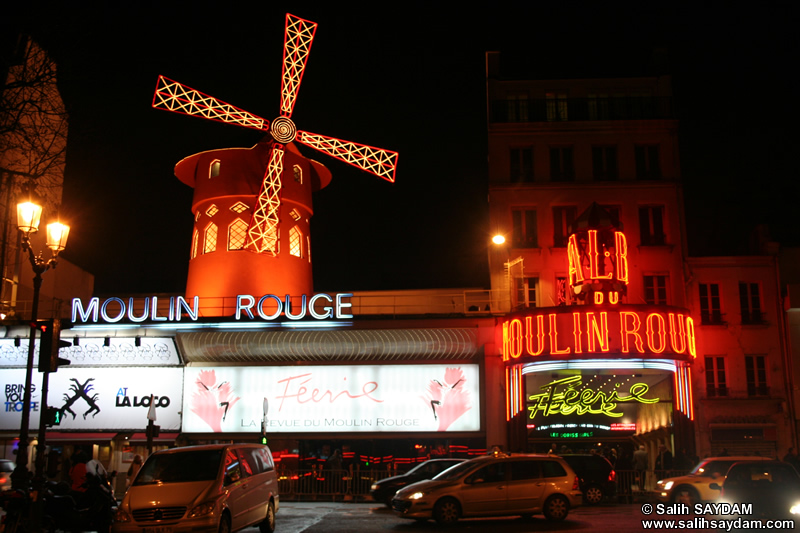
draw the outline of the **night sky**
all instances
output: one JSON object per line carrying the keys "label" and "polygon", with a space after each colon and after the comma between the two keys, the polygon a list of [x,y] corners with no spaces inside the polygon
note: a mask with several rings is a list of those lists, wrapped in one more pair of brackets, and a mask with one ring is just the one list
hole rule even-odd
{"label": "night sky", "polygon": [[278,112],[285,11],[319,24],[293,117],[298,128],[400,152],[396,184],[391,184],[300,145],[301,152],[325,164],[333,172],[333,183],[314,197],[312,250],[316,291],[331,291],[488,286],[487,260],[488,228],[484,53],[496,49],[521,72],[540,78],[671,74],[680,121],[681,163],[689,228],[689,245],[692,255],[746,253],[750,233],[757,224],[769,224],[772,239],[786,245],[800,245],[795,205],[800,191],[795,156],[798,139],[797,12],[790,2],[751,5],[748,9],[714,10],[680,2],[658,8],[611,2],[495,2],[483,10],[403,1],[388,9],[384,3],[318,7],[313,3],[217,3],[199,1],[185,11],[159,3],[100,4],[93,8],[37,3],[2,19],[0,30],[25,29],[46,47],[59,64],[59,84],[71,118],[61,218],[70,218],[72,233],[64,257],[94,274],[97,294],[183,292],[188,264],[192,226],[191,189],[173,177],[173,166],[184,157],[208,149],[254,145],[261,133],[150,108],[159,73],[272,121]]}

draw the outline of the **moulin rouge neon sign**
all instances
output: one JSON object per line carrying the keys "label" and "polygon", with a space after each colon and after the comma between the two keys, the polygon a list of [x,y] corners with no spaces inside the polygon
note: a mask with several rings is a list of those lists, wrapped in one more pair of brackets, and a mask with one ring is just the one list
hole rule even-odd
{"label": "moulin rouge neon sign", "polygon": [[664,306],[649,308],[631,305],[613,306],[585,306],[566,308],[536,310],[510,316],[502,324],[502,359],[507,363],[516,364],[527,358],[566,358],[578,355],[618,353],[636,355],[670,356],[687,359],[696,357],[695,329],[693,320],[684,309]]}
{"label": "moulin rouge neon sign", "polygon": [[[113,297],[100,301],[98,297],[91,298],[85,308],[81,299],[75,298],[72,302],[72,323],[98,322],[113,323],[125,320],[136,323],[148,321],[159,322],[178,322],[182,320],[197,321],[199,317],[199,297],[196,296],[188,301],[181,296],[169,298],[168,304],[160,305],[158,296],[146,297],[135,306],[134,298],[125,299]],[[284,298],[270,294],[257,298],[251,295],[240,295],[236,296],[235,320],[260,318],[269,322],[283,317],[289,320],[301,320],[308,317],[318,320],[333,319],[352,319],[353,315],[348,311],[352,308],[351,300],[353,293],[340,293],[333,295],[320,293],[310,296],[304,295],[294,298],[287,294]]]}
{"label": "moulin rouge neon sign", "polygon": [[586,388],[579,390],[582,379],[580,375],[576,375],[555,380],[540,387],[544,392],[529,396],[528,400],[534,404],[528,406],[529,418],[534,419],[539,412],[544,416],[578,414],[576,415],[597,414],[618,418],[625,414],[616,410],[618,403],[635,402],[646,404],[651,404],[659,402],[660,398],[644,398],[650,388],[644,383],[636,383],[631,385],[626,396],[620,396],[617,389],[621,384],[615,384],[615,389],[608,392],[599,391]]}

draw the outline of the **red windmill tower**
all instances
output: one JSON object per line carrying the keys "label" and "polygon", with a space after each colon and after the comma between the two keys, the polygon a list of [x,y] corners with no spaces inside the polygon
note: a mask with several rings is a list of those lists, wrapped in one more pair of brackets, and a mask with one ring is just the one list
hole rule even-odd
{"label": "red windmill tower", "polygon": [[220,316],[232,313],[234,296],[244,294],[258,296],[268,294],[299,296],[313,292],[309,244],[309,222],[312,214],[311,193],[324,187],[331,181],[330,172],[321,164],[302,156],[293,144],[298,142],[394,183],[398,153],[296,129],[291,118],[317,24],[288,14],[286,20],[281,89],[280,115],[271,122],[162,76],[158,80],[152,107],[269,132],[268,137],[250,149],[237,148],[208,151],[187,157],[176,165],[175,175],[182,181],[195,189],[192,208],[195,221],[186,297],[200,296],[201,312],[207,316]]}

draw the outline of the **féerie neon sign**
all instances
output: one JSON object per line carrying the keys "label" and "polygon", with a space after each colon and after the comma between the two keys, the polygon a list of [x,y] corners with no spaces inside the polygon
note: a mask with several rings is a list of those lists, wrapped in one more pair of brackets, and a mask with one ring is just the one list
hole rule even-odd
{"label": "f\u00e9erie neon sign", "polygon": [[651,404],[659,402],[660,398],[644,398],[649,389],[647,383],[636,383],[631,385],[626,396],[619,396],[617,389],[621,384],[616,384],[614,389],[609,392],[598,391],[587,388],[578,390],[582,380],[581,375],[575,375],[553,381],[541,387],[544,392],[527,397],[534,404],[528,406],[529,418],[534,419],[539,412],[542,416],[598,414],[616,418],[621,417],[624,413],[615,410],[618,403],[629,402],[633,401],[644,404]]}
{"label": "f\u00e9erie neon sign", "polygon": [[583,306],[570,308],[544,309],[510,315],[502,324],[502,359],[509,364],[516,364],[527,358],[552,358],[561,359],[584,354],[606,354],[615,352],[634,356],[649,355],[659,356],[670,355],[686,358],[696,358],[696,347],[694,322],[685,309],[663,306],[649,308],[635,305],[618,305],[614,306]]}
{"label": "f\u00e9erie neon sign", "polygon": [[[170,297],[167,304],[160,304],[158,296],[144,297],[143,303],[135,302],[134,298],[125,299],[113,297],[100,301],[98,297],[91,298],[85,308],[81,299],[75,298],[72,302],[72,323],[98,322],[115,323],[125,320],[135,323],[148,321],[159,322],[178,322],[183,319],[197,321],[199,317],[199,297],[197,296],[187,301],[183,296]],[[251,295],[240,295],[236,296],[235,320],[259,318],[268,321],[283,317],[290,320],[300,320],[309,317],[317,320],[334,319],[350,319],[354,317],[350,313],[352,293],[340,293],[333,295],[319,293],[309,297],[305,294],[296,299],[288,295],[283,298],[270,294],[262,296],[258,299]]]}

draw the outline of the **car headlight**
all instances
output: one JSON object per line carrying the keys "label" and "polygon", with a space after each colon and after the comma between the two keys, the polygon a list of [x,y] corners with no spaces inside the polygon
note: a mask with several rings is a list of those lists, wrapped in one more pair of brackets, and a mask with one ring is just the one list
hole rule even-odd
{"label": "car headlight", "polygon": [[130,514],[122,508],[120,506],[116,512],[114,516],[114,522],[123,523],[130,522],[132,519]]}
{"label": "car headlight", "polygon": [[197,506],[192,509],[189,515],[189,518],[196,518],[204,516],[209,514],[213,512],[215,507],[215,502],[207,502]]}
{"label": "car headlight", "polygon": [[425,493],[421,491],[419,491],[412,493],[408,498],[411,500],[417,500],[423,498],[425,495]]}
{"label": "car headlight", "polygon": [[674,482],[673,481],[669,481],[664,484],[664,490],[670,490],[674,484]]}
{"label": "car headlight", "polygon": [[793,514],[800,514],[800,501],[799,503],[795,503],[790,509],[790,513]]}
{"label": "car headlight", "polygon": [[379,486],[378,483],[373,483],[370,488],[370,489],[374,491],[374,490],[378,490]]}

